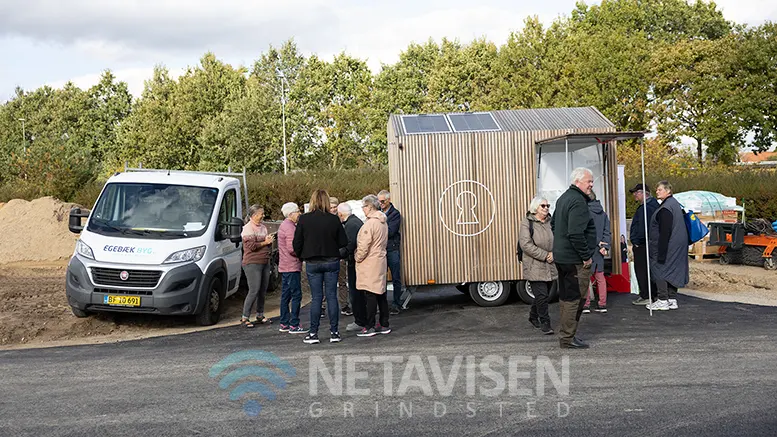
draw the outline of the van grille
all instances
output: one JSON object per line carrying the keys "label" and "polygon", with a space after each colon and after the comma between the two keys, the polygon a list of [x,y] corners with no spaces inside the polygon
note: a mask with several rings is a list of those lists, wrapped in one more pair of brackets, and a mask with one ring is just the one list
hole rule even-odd
{"label": "van grille", "polygon": [[[94,283],[98,285],[102,285],[128,287],[136,287],[153,288],[157,286],[162,273],[161,271],[139,270],[129,270],[94,267],[91,270]],[[126,280],[121,280],[121,272],[127,271],[128,276]]]}

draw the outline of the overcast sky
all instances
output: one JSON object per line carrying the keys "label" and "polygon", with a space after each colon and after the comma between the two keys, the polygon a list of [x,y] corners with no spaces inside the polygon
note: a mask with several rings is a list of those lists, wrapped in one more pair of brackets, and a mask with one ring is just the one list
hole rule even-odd
{"label": "overcast sky", "polygon": [[[277,46],[292,37],[306,55],[313,53],[327,59],[342,51],[366,60],[374,72],[379,70],[381,63],[393,63],[407,44],[446,37],[464,42],[483,36],[499,44],[504,43],[510,32],[520,30],[525,16],[536,15],[547,24],[560,15],[568,15],[576,0],[547,0],[536,2],[497,0],[396,0],[390,1],[362,0],[327,1],[319,0],[218,0],[0,0],[0,101],[8,100],[16,86],[31,90],[45,84],[60,87],[69,79],[81,87],[93,86],[103,69],[111,69],[118,78],[127,82],[132,93],[137,97],[155,64],[165,64],[174,75],[193,64],[207,51],[213,51],[217,57],[234,65],[251,65],[271,44]],[[722,0],[718,2],[727,20],[753,25],[777,20],[777,0]]]}

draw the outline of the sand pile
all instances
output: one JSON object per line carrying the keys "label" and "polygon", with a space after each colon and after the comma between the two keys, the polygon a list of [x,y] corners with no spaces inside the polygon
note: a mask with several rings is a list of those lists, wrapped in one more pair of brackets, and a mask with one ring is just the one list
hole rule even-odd
{"label": "sand pile", "polygon": [[52,261],[69,258],[73,252],[77,235],[69,232],[68,227],[69,212],[73,204],[61,202],[51,197],[45,197],[30,201],[16,199],[8,202],[0,208],[0,264],[23,261]]}

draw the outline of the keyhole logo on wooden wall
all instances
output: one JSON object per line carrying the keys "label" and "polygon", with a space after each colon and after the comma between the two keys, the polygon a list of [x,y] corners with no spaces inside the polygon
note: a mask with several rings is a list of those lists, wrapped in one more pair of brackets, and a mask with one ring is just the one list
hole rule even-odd
{"label": "keyhole logo on wooden wall", "polygon": [[452,184],[443,191],[440,197],[438,213],[443,226],[454,235],[465,237],[475,236],[487,230],[493,222],[496,210],[496,205],[494,197],[490,190],[480,182],[469,180],[462,180]]}

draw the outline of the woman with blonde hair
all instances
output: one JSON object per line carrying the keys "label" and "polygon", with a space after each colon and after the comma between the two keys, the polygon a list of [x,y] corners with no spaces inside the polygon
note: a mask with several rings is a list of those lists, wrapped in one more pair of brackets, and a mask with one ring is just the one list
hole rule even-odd
{"label": "woman with blonde hair", "polygon": [[550,203],[545,199],[538,196],[530,202],[528,214],[521,220],[519,231],[519,243],[523,252],[522,261],[523,278],[527,280],[535,297],[530,310],[529,321],[534,327],[540,329],[544,335],[551,335],[555,332],[552,330],[548,310],[549,294],[553,281],[557,280],[558,274],[554,264],[553,249],[554,238],[551,226]]}
{"label": "woman with blonde hair", "polygon": [[[389,325],[389,307],[386,292],[388,227],[386,215],[380,210],[380,204],[376,195],[368,195],[362,199],[362,209],[367,219],[359,231],[357,238],[357,245],[355,254],[356,270],[356,286],[366,297],[367,324],[357,335],[361,337],[371,337],[379,334],[387,334],[391,332]],[[380,323],[376,328],[376,317],[379,310],[380,316]]]}
{"label": "woman with blonde hair", "polygon": [[344,253],[347,245],[347,238],[339,218],[330,212],[330,198],[326,190],[320,189],[312,193],[308,213],[301,215],[298,220],[293,239],[293,250],[300,260],[304,261],[306,273],[311,291],[312,302],[310,308],[310,331],[303,341],[307,344],[319,344],[318,332],[321,315],[322,300],[325,293],[328,303],[327,307],[330,326],[330,342],[341,342],[339,331],[339,309],[337,295],[337,283],[340,266],[340,259]]}

